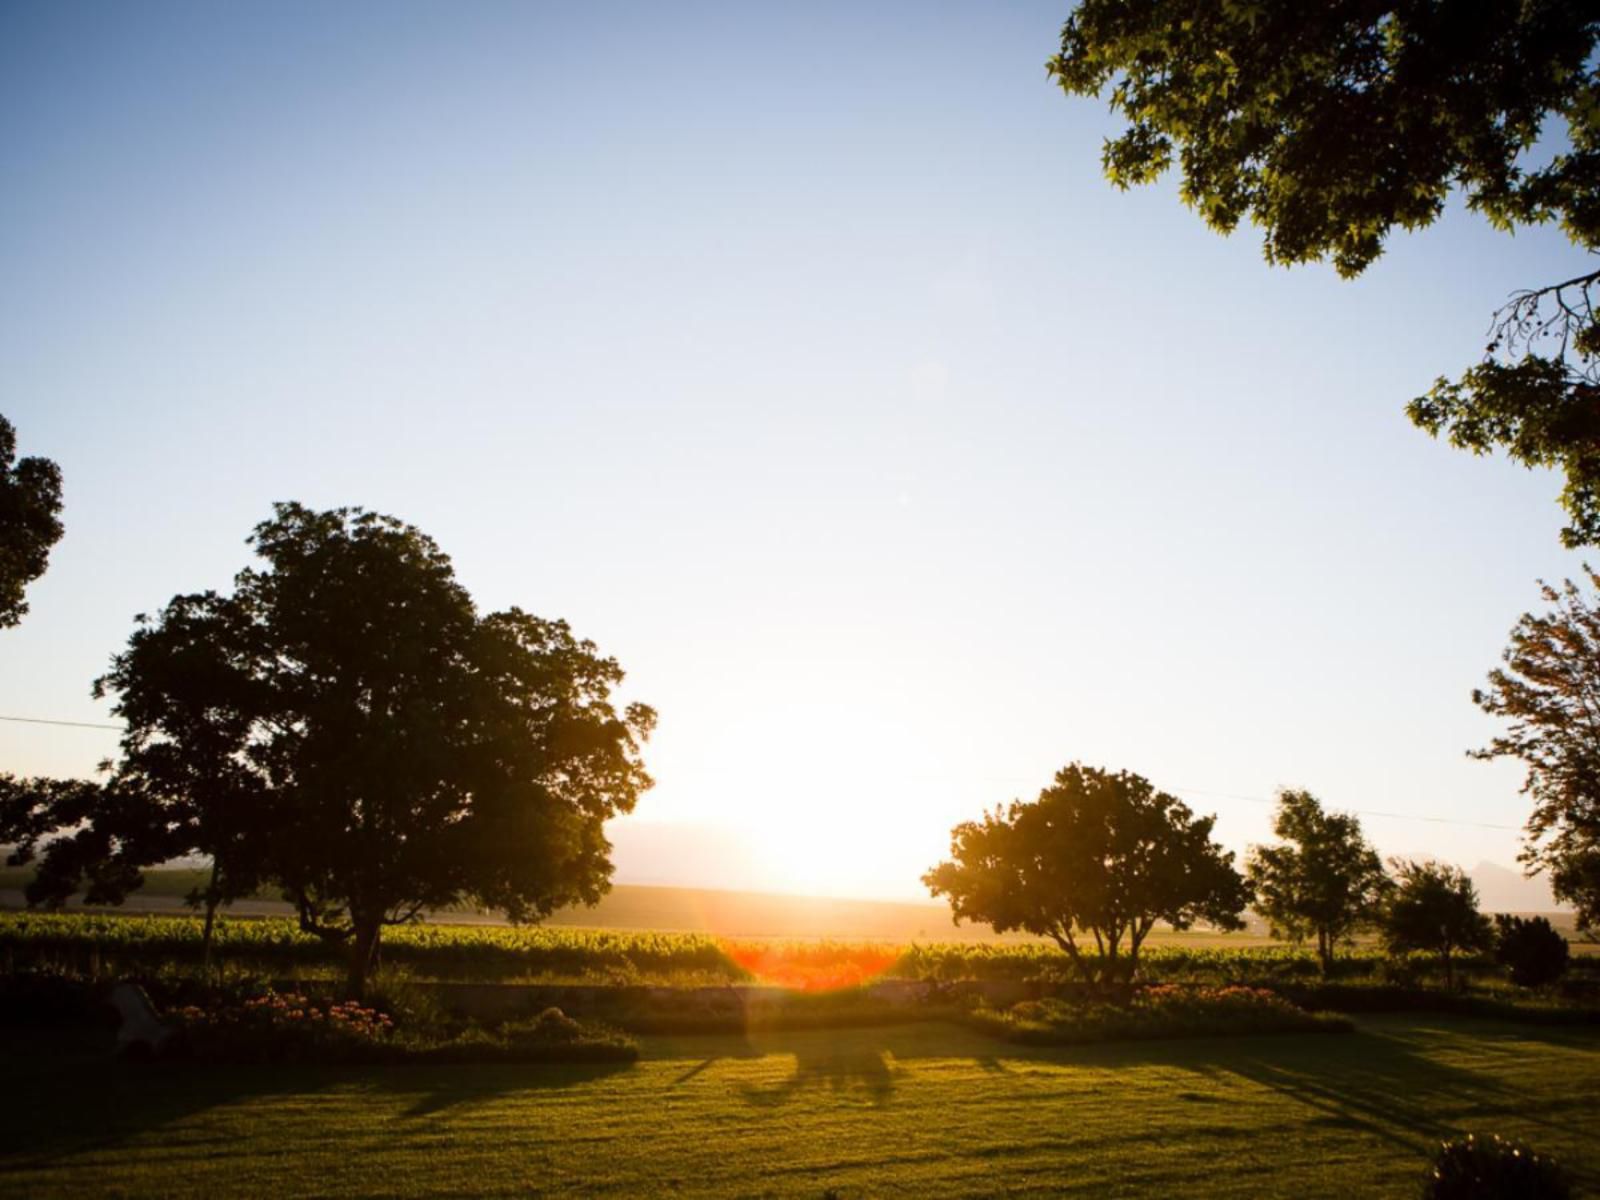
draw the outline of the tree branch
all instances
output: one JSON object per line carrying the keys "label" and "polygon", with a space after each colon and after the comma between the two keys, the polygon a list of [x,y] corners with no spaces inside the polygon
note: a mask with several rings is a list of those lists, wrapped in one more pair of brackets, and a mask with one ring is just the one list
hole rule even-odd
{"label": "tree branch", "polygon": [[[1492,317],[1487,357],[1492,358],[1499,354],[1514,356],[1520,346],[1531,353],[1535,341],[1552,338],[1559,339],[1557,359],[1565,362],[1574,338],[1595,322],[1595,311],[1590,289],[1600,283],[1600,269],[1543,287],[1516,292]],[[1579,358],[1588,364],[1576,372],[1592,382],[1600,382],[1600,364],[1580,347]],[[1554,301],[1554,312],[1545,315],[1542,306],[1547,297]],[[1575,288],[1577,297],[1569,297],[1567,293]]]}

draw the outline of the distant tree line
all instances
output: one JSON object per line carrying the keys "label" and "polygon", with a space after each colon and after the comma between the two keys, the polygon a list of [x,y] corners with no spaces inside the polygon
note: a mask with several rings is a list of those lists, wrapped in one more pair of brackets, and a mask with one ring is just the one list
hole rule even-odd
{"label": "distant tree line", "polygon": [[[1239,928],[1242,911],[1252,904],[1280,938],[1314,942],[1325,973],[1331,969],[1336,948],[1362,929],[1380,932],[1392,948],[1436,952],[1451,979],[1455,953],[1487,949],[1495,940],[1493,926],[1479,914],[1475,887],[1463,871],[1438,863],[1391,860],[1388,871],[1352,814],[1328,812],[1309,791],[1281,790],[1272,829],[1279,842],[1250,848],[1243,874],[1210,836],[1214,818],[1197,818],[1181,800],[1158,791],[1141,776],[1072,764],[1030,803],[1017,802],[954,828],[950,858],[923,876],[932,894],[949,897],[954,917],[1053,938],[1089,978],[1136,970],[1140,947],[1157,921],[1182,930],[1201,920],[1219,929]],[[1549,611],[1525,614],[1514,628],[1503,664],[1473,698],[1487,713],[1509,720],[1508,728],[1474,757],[1519,759],[1528,767],[1523,789],[1534,801],[1521,857],[1530,874],[1548,870],[1554,896],[1574,906],[1580,926],[1600,927],[1600,573],[1585,569],[1593,592],[1571,582],[1541,589]],[[1525,954],[1555,956],[1545,931],[1501,923],[1501,942],[1545,946]],[[1099,955],[1085,962],[1079,937],[1091,939]]]}
{"label": "distant tree line", "polygon": [[[1158,922],[1180,931],[1201,922],[1220,930],[1240,930],[1246,908],[1253,905],[1269,922],[1275,935],[1297,942],[1314,939],[1324,975],[1332,970],[1336,948],[1361,931],[1376,932],[1392,952],[1424,951],[1438,955],[1452,987],[1454,956],[1495,947],[1495,927],[1479,909],[1474,883],[1459,867],[1392,858],[1388,872],[1351,814],[1327,813],[1316,798],[1303,790],[1280,791],[1274,828],[1279,844],[1251,847],[1244,873],[1234,867],[1234,856],[1210,839],[1214,817],[1196,817],[1184,803],[1137,775],[1070,764],[1032,802],[1016,802],[953,829],[951,856],[923,876],[932,894],[948,897],[954,918],[988,923],[999,932],[1019,930],[1055,940],[1087,983],[1126,981],[1137,972],[1141,947]],[[1566,941],[1543,919],[1502,919],[1501,943],[1512,943],[1507,960],[1519,982],[1544,982],[1552,959],[1565,966]]]}

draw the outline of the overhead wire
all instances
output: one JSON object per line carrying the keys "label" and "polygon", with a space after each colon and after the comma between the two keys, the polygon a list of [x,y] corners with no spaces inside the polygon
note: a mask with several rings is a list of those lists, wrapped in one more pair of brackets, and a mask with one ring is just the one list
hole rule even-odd
{"label": "overhead wire", "polygon": [[4,715],[0,715],[0,721],[56,726],[122,731],[124,727],[120,725],[53,719]]}

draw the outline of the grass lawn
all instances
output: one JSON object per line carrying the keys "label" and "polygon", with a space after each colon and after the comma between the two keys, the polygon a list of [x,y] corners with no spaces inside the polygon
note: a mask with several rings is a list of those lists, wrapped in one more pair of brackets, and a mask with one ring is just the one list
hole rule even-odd
{"label": "grass lawn", "polygon": [[1568,1162],[1588,1190],[1600,1183],[1600,1032],[1412,1016],[1363,1019],[1360,1033],[1052,1048],[1016,1047],[944,1024],[768,1035],[647,1038],[641,1063],[621,1068],[477,1067],[174,1069],[107,1063],[88,1039],[9,1032],[2,1043],[8,1112],[0,1123],[0,1195],[520,1195],[542,1192],[820,1196],[1004,1194],[1315,1196],[1412,1195],[1433,1145],[1455,1131],[1492,1130],[1526,1140]]}

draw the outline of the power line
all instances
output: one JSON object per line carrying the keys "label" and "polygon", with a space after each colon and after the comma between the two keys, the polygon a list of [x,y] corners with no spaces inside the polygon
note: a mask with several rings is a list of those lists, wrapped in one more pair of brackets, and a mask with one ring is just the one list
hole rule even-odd
{"label": "power line", "polygon": [[124,727],[120,725],[63,720],[0,715],[0,721],[80,728],[110,730],[121,732]]}
{"label": "power line", "polygon": [[[1469,826],[1475,829],[1505,829],[1514,834],[1521,831],[1519,826],[1498,826],[1487,821],[1463,821],[1455,816],[1419,816],[1413,813],[1380,813],[1372,808],[1341,808],[1342,813],[1353,813],[1357,816],[1376,816],[1394,821],[1426,821],[1435,826]],[[1241,795],[1236,792],[1207,792],[1199,787],[1174,787],[1174,792],[1183,792],[1188,795],[1208,795],[1226,800],[1247,800],[1254,805],[1275,805],[1277,801],[1263,795]]]}

